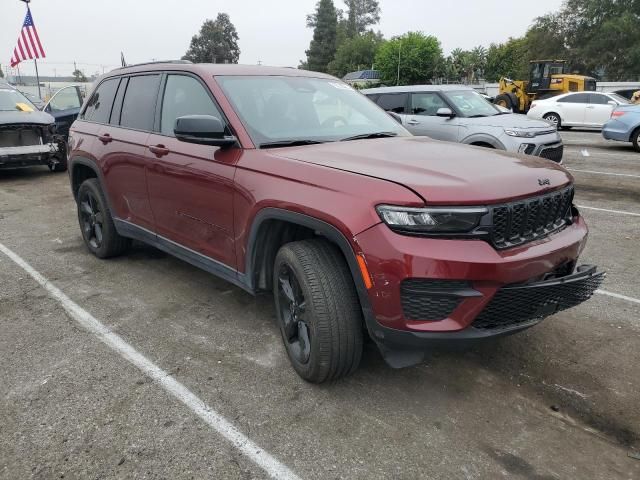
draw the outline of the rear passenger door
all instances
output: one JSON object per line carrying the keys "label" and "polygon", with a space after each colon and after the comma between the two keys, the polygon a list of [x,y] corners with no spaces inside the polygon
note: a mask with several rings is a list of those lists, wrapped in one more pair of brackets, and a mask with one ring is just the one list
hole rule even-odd
{"label": "rear passenger door", "polygon": [[406,93],[381,93],[375,100],[376,103],[387,112],[392,112],[398,115],[402,119],[402,123],[406,128],[407,114],[406,116],[409,95]]}
{"label": "rear passenger door", "polygon": [[66,139],[69,133],[69,129],[71,125],[77,117],[83,102],[82,95],[79,86],[69,86],[61,89],[57,92],[54,95],[44,107],[44,111],[51,114],[54,117],[56,125],[56,132],[61,135]]}
{"label": "rear passenger door", "polygon": [[114,216],[118,219],[153,231],[154,221],[147,192],[145,151],[148,138],[154,124],[156,106],[161,78],[161,74],[149,74],[110,79],[104,82],[104,96],[101,92],[102,84],[96,92],[97,98],[90,99],[87,111],[91,109],[93,104],[101,110],[105,107],[101,103],[109,96],[115,95],[114,106],[100,115],[102,121],[106,115],[109,120],[101,124],[96,131],[97,137],[93,149],[99,159],[106,182],[106,186]]}
{"label": "rear passenger door", "polygon": [[459,121],[457,117],[437,117],[437,111],[441,108],[448,108],[454,111],[439,94],[435,92],[426,92],[424,93],[415,93],[411,94],[410,116],[408,114],[406,127],[415,135],[426,136],[435,139],[453,142],[459,141]]}
{"label": "rear passenger door", "polygon": [[589,105],[587,106],[585,118],[585,125],[597,127],[602,127],[610,118],[614,105],[610,105],[608,102],[613,100],[605,95],[597,93],[591,93],[589,96]]}
{"label": "rear passenger door", "polygon": [[226,123],[225,118],[206,85],[198,78],[189,74],[168,73],[163,80],[162,94],[156,122],[156,131],[149,136],[146,153],[148,168],[147,173],[149,196],[156,224],[156,230],[160,241],[168,240],[236,269],[236,261],[233,237],[233,177],[240,150],[236,148],[221,149],[217,147],[183,142],[176,139],[173,131],[176,118],[186,115],[209,115],[217,117]]}
{"label": "rear passenger door", "polygon": [[589,105],[589,93],[575,93],[559,99],[557,101],[558,106],[559,106],[562,123],[566,125],[581,126],[585,125],[585,117],[587,109]]}

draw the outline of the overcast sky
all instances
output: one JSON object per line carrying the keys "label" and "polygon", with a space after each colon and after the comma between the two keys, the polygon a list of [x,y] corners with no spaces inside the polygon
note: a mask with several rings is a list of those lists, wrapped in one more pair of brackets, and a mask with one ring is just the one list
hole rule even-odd
{"label": "overcast sky", "polygon": [[[240,36],[241,63],[283,66],[297,66],[310,42],[313,32],[305,27],[305,16],[314,10],[316,0],[115,0],[31,0],[31,10],[48,58],[41,62],[40,74],[70,75],[75,60],[87,75],[113,68],[120,64],[120,51],[124,52],[128,64],[158,59],[180,58],[188,47],[192,35],[196,33],[205,19],[215,18],[218,12],[228,12]],[[501,0],[459,0],[444,2],[429,0],[380,0],[382,12],[379,28],[387,38],[409,31],[421,31],[438,37],[446,54],[456,47],[467,49],[480,44],[485,45],[523,34],[536,16],[558,9],[563,0],[538,0],[534,2],[505,2]],[[11,56],[25,15],[25,4],[18,0],[0,0],[0,62],[5,70]],[[32,74],[34,62],[25,62],[20,66],[22,74]],[[334,0],[338,8],[343,8],[342,0]]]}

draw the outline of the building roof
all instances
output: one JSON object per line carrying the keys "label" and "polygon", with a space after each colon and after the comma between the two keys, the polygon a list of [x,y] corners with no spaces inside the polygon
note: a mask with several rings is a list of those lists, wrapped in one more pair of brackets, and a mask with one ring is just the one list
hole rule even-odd
{"label": "building roof", "polygon": [[360,70],[362,71],[351,72],[346,74],[343,78],[344,81],[353,80],[380,80],[381,76],[380,72],[376,70]]}

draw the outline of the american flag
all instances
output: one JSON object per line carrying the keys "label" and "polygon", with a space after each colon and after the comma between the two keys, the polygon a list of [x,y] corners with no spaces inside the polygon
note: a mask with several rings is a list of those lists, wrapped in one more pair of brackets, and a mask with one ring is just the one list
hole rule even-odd
{"label": "american flag", "polygon": [[36,28],[34,24],[32,15],[29,8],[27,6],[27,13],[15,48],[10,63],[11,67],[16,67],[22,60],[41,58],[45,58],[45,53],[41,44]]}

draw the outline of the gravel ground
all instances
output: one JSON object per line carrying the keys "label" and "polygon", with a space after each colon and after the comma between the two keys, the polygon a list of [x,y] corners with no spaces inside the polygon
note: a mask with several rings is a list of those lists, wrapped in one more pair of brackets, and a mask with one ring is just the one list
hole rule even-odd
{"label": "gravel ground", "polygon": [[[350,378],[332,385],[314,386],[301,381],[287,363],[269,296],[255,297],[152,248],[138,244],[124,257],[103,262],[88,254],[81,241],[67,176],[39,168],[15,172],[0,172],[0,240],[78,304],[235,425],[244,434],[302,478],[319,479],[640,479],[640,461],[627,455],[640,449],[639,369],[640,304],[600,294],[577,308],[558,314],[524,333],[485,344],[471,351],[432,354],[422,365],[402,370],[388,369],[374,348],[368,347],[360,370]],[[267,474],[160,386],[74,321],[25,271],[0,252],[0,478],[196,478],[237,479],[265,478]],[[604,142],[598,132],[563,131],[566,144],[565,165],[572,170],[577,184],[576,204],[640,214],[640,156],[628,145]],[[640,217],[582,209],[591,229],[590,242],[581,260],[608,270],[604,290],[640,299]]]}

